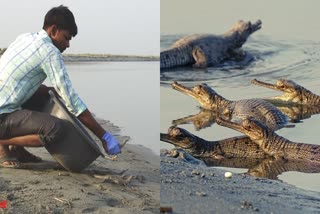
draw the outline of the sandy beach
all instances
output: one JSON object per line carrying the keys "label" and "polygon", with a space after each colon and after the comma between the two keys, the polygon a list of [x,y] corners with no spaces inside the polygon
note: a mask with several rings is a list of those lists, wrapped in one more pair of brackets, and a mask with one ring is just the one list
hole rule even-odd
{"label": "sandy beach", "polygon": [[[0,213],[159,213],[160,199],[159,157],[150,151],[149,149],[139,145],[132,145],[129,141],[123,148],[121,154],[117,156],[115,160],[107,159],[100,157],[95,161],[81,173],[72,173],[65,170],[58,164],[44,148],[27,149],[42,158],[44,162],[33,164],[25,164],[22,169],[18,169],[0,168],[0,201],[7,201],[7,208],[4,209],[0,208]],[[120,129],[109,122],[101,120],[100,122],[103,126],[117,137],[121,143],[129,137],[120,135]]]}
{"label": "sandy beach", "polygon": [[161,149],[160,162],[160,167],[161,179],[160,183],[161,187],[160,196],[161,207],[172,209],[173,213],[269,213],[320,213],[320,192],[307,191],[277,180],[258,178],[249,175],[241,174],[234,174],[229,178],[225,177],[225,170],[215,168],[206,166],[202,161],[196,161],[190,162],[180,157],[176,158],[170,157],[166,155],[167,151]]}

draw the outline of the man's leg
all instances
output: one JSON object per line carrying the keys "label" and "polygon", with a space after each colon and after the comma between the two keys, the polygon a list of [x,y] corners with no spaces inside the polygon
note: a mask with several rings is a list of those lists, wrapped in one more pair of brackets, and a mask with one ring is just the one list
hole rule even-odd
{"label": "man's leg", "polygon": [[38,134],[30,134],[32,135],[21,136],[10,138],[11,139],[0,140],[0,145],[5,145],[10,146],[8,145],[17,146],[36,147],[42,147],[43,145],[40,139]]}
{"label": "man's leg", "polygon": [[[42,111],[44,106],[49,102],[50,98],[49,94],[38,93],[39,89],[38,90],[38,91],[22,105],[22,108],[25,109],[33,111],[37,111],[41,112]],[[28,151],[22,146],[10,146],[9,149],[12,154],[17,157],[20,162],[40,162],[41,158],[34,155]]]}
{"label": "man's leg", "polygon": [[41,158],[31,153],[23,147],[21,146],[9,146],[10,153],[15,157],[16,157],[18,161],[23,163],[36,162],[41,162],[42,160]]}
{"label": "man's leg", "polygon": [[[62,120],[45,113],[26,110],[21,110],[6,115],[0,123],[0,146],[1,144],[0,150],[3,154],[0,153],[0,158],[13,155],[22,162],[38,162],[40,158],[33,155],[27,151],[23,148],[24,146],[31,147],[40,147],[46,144],[53,143],[59,140],[63,136],[64,128],[66,122]],[[5,147],[9,145],[13,147],[12,152],[8,152],[7,147]]]}
{"label": "man's leg", "polygon": [[[30,162],[39,162],[43,160],[41,158],[34,155],[27,151],[24,147],[40,147],[44,145],[42,145],[38,135],[27,135],[29,136],[25,136],[17,137],[5,140],[0,140],[0,145],[8,146],[9,144],[9,154],[14,157],[20,162],[25,162],[23,163]],[[14,163],[10,163],[15,165],[14,161],[10,161]]]}

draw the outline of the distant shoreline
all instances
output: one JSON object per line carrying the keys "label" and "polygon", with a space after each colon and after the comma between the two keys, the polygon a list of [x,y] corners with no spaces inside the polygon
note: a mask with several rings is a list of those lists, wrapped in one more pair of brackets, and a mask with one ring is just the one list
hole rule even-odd
{"label": "distant shoreline", "polygon": [[[65,62],[84,62],[103,61],[159,61],[159,56],[148,56],[128,55],[122,55],[102,54],[63,54]],[[0,56],[1,58],[1,53]]]}
{"label": "distant shoreline", "polygon": [[126,55],[122,55],[102,54],[64,54],[64,58],[66,62],[71,62],[90,61],[159,61],[159,57],[157,56],[146,56]]}

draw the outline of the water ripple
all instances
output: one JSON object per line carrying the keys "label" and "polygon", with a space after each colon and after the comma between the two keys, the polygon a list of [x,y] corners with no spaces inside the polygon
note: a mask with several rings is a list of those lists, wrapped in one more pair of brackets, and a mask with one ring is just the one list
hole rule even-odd
{"label": "water ripple", "polygon": [[[187,67],[178,68],[174,70],[165,71],[160,74],[160,78],[162,82],[178,81],[193,82],[206,82],[215,81],[219,82],[230,83],[233,85],[240,85],[247,84],[248,80],[262,77],[266,80],[272,80],[280,78],[311,80],[320,76],[319,72],[317,70],[320,64],[320,43],[312,41],[275,41],[268,37],[264,36],[258,36],[249,39],[242,49],[246,50],[253,58],[253,61],[249,60],[242,62],[228,62],[223,64],[218,67],[212,67],[200,70]],[[185,35],[161,35],[161,50],[168,48],[176,40]]]}

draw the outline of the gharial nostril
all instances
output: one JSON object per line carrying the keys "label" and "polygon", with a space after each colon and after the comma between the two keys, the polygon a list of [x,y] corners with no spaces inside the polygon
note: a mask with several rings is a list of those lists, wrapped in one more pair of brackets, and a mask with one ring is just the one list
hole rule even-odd
{"label": "gharial nostril", "polygon": [[174,127],[172,130],[173,134],[175,135],[179,135],[181,132],[179,128],[178,127]]}
{"label": "gharial nostril", "polygon": [[168,128],[168,133],[169,133],[173,132],[173,130],[175,127],[176,126],[172,126]]}

